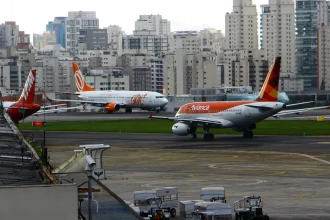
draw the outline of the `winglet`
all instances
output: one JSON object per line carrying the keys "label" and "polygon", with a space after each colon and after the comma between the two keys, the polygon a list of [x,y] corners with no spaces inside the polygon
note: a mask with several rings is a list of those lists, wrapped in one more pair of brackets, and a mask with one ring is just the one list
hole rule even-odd
{"label": "winglet", "polygon": [[151,120],[153,119],[153,118],[152,114],[151,114],[147,117]]}
{"label": "winglet", "polygon": [[31,70],[29,73],[27,78],[23,89],[20,97],[18,101],[18,102],[23,103],[28,103],[30,104],[34,103],[35,93],[36,75],[36,70]]}
{"label": "winglet", "polygon": [[274,62],[269,69],[269,71],[264,83],[256,100],[257,101],[265,101],[276,102],[278,98],[278,91],[279,83],[280,71],[281,61],[281,57],[276,57]]}
{"label": "winglet", "polygon": [[79,67],[76,62],[72,62],[72,65],[74,73],[76,88],[76,92],[93,91],[95,91],[96,90],[89,85],[88,85],[81,72],[79,68]]}
{"label": "winglet", "polygon": [[54,102],[54,100],[50,99],[46,94],[43,89],[41,89],[43,96],[44,94],[45,99],[46,99],[50,102]]}

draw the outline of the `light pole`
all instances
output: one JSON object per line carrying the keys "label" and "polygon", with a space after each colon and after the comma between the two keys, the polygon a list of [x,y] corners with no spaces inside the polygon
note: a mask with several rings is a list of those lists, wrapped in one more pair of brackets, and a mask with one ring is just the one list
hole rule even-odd
{"label": "light pole", "polygon": [[88,177],[88,219],[91,220],[92,220],[92,178],[93,174],[92,173],[96,164],[92,157],[89,155],[88,154],[85,158],[87,162],[85,169],[86,174]]}
{"label": "light pole", "polygon": [[44,88],[43,101],[44,116],[43,125],[43,149],[42,147],[43,151],[43,162],[46,166],[47,164],[47,158],[48,156],[47,149],[45,141],[45,125],[46,127],[45,122],[45,93],[46,95],[45,87],[45,80],[44,82],[44,86],[43,90]]}

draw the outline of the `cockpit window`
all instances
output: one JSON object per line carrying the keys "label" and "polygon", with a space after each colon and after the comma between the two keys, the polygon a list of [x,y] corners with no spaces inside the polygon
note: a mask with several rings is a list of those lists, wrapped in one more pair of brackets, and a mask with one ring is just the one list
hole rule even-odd
{"label": "cockpit window", "polygon": [[156,98],[164,98],[164,96],[156,96]]}

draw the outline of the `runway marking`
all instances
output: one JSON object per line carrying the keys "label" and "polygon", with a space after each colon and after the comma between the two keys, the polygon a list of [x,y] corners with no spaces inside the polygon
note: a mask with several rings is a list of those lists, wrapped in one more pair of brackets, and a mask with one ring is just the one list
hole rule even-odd
{"label": "runway marking", "polygon": [[196,174],[191,174],[188,176],[193,177],[198,177],[198,175]]}
{"label": "runway marking", "polygon": [[231,158],[238,158],[240,156],[235,155]]}
{"label": "runway marking", "polygon": [[168,160],[168,158],[164,157],[162,157],[157,160],[165,161],[163,160]]}
{"label": "runway marking", "polygon": [[317,144],[330,144],[330,142],[317,142]]}
{"label": "runway marking", "polygon": [[283,171],[281,172],[277,173],[281,175],[285,174],[285,172]]}
{"label": "runway marking", "polygon": [[257,178],[257,181],[253,183],[247,183],[243,184],[245,183],[239,184],[237,185],[255,185],[265,183],[269,181],[265,180],[258,180]]}
{"label": "runway marking", "polygon": [[[247,153],[251,154],[255,153],[262,154],[272,154],[289,155],[293,155],[305,157],[327,164],[329,164],[330,166],[330,161],[324,160],[307,154],[295,153],[284,152],[272,151],[261,151],[263,152],[257,151],[233,151],[230,150],[226,151],[222,151],[224,152],[228,152],[243,153]],[[213,150],[204,150],[204,151],[208,152],[207,151],[211,152]]]}
{"label": "runway marking", "polygon": [[208,164],[209,168],[217,168],[215,164],[209,164],[209,166]]}
{"label": "runway marking", "polygon": [[294,153],[294,154],[309,158],[314,160],[319,161],[323,163],[328,164],[330,165],[330,162],[326,160],[321,159],[310,155],[297,153]]}
{"label": "runway marking", "polygon": [[295,200],[303,200],[305,198],[302,196],[297,196],[296,195]]}

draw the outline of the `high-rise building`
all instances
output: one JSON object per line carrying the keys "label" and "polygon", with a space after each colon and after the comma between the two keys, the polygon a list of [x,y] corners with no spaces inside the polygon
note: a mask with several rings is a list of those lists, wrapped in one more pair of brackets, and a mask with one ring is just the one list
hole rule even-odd
{"label": "high-rise building", "polygon": [[123,34],[122,28],[117,25],[110,25],[110,26],[105,29],[107,29],[108,37],[108,41],[109,49],[117,51],[118,54],[121,55],[122,48]]}
{"label": "high-rise building", "polygon": [[211,29],[212,28],[208,28],[200,31],[199,34],[201,41],[201,46],[200,50],[206,52],[214,52],[219,53],[223,48],[225,40],[225,38],[221,30]]}
{"label": "high-rise building", "polygon": [[108,42],[107,37],[108,37],[106,29],[80,29],[79,34],[79,38],[78,43],[79,51],[84,50],[107,50],[108,48]]}
{"label": "high-rise building", "polygon": [[170,25],[170,21],[169,21],[166,19],[162,19],[162,16],[160,15],[140,15],[140,17],[135,23],[135,31],[133,32],[135,36],[138,33],[145,31],[154,31],[154,35],[169,35],[171,31]]}
{"label": "high-rise building", "polygon": [[330,90],[330,44],[329,40],[330,36],[330,23],[326,23],[328,24],[322,24],[318,31],[318,88],[321,90]]}
{"label": "high-rise building", "polygon": [[78,53],[78,47],[79,33],[80,29],[98,29],[99,27],[99,20],[96,16],[96,12],[90,11],[72,11],[68,13],[68,17],[66,19],[66,49],[67,49],[72,53]]}
{"label": "high-rise building", "polygon": [[170,36],[169,41],[169,47],[170,45],[169,51],[170,53],[174,53],[179,50],[185,50],[187,54],[188,53],[196,54],[200,52],[201,50],[201,39],[198,32],[196,31],[176,31]]}
{"label": "high-rise building", "polygon": [[122,45],[123,49],[128,50],[135,50],[140,51],[145,50],[149,54],[151,54],[158,57],[162,57],[163,55],[167,54],[169,50],[168,43],[168,36],[159,36],[161,35],[153,36],[143,36],[127,35],[122,38]]}
{"label": "high-rise building", "polygon": [[225,33],[226,40],[225,49],[244,49],[249,50],[258,49],[258,37],[257,14],[257,9],[255,4],[252,4],[252,0],[233,0],[233,10],[231,13],[227,13],[225,19],[226,30]]}
{"label": "high-rise building", "polygon": [[5,24],[1,24],[0,27],[0,46],[9,46],[16,47],[18,42],[19,30],[19,26],[15,24],[17,23],[15,22],[5,22]]}
{"label": "high-rise building", "polygon": [[56,17],[55,16],[54,21],[50,21],[46,26],[46,31],[50,32],[54,32],[55,34],[56,40],[56,44],[60,44],[63,48],[66,48],[66,42],[65,25],[65,21],[66,17]]}
{"label": "high-rise building", "polygon": [[166,66],[167,66],[165,75],[167,75],[167,79],[165,81],[165,89],[168,95],[180,95],[189,94],[191,88],[209,88],[216,87],[217,83],[217,74],[216,53],[199,53],[197,54],[187,53],[187,51],[183,49],[178,49],[174,54],[170,54],[166,56]]}
{"label": "high-rise building", "polygon": [[325,0],[296,0],[296,67],[297,77],[303,78],[304,82],[304,90],[314,90],[318,89],[318,65],[317,32],[319,27],[323,24],[327,24],[329,20],[328,21],[329,8],[328,10],[329,3]]}
{"label": "high-rise building", "polygon": [[33,34],[33,46],[37,49],[39,50],[43,48],[47,45],[52,45],[56,44],[56,39],[55,32],[49,32],[47,31],[42,34]]}
{"label": "high-rise building", "polygon": [[281,72],[287,73],[287,75],[291,75],[291,78],[295,73],[295,9],[294,0],[269,0],[269,3],[266,5],[261,5],[260,26],[260,46],[265,52],[265,59],[271,62],[278,56],[282,56],[281,68]]}

